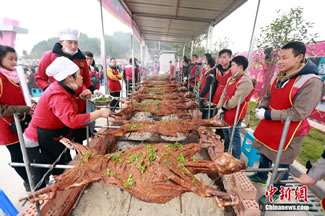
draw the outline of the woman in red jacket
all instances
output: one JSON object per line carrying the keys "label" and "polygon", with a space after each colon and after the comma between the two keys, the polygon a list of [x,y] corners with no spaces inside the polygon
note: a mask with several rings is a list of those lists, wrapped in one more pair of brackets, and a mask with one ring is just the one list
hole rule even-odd
{"label": "woman in red jacket", "polygon": [[[22,163],[23,159],[19,141],[17,134],[12,131],[10,127],[11,123],[14,121],[13,114],[18,113],[24,115],[28,114],[31,108],[26,105],[20,84],[17,72],[16,73],[15,67],[17,64],[17,57],[16,53],[14,49],[8,46],[0,46],[0,145],[6,146],[10,153],[12,162],[18,162]],[[27,175],[24,167],[15,167],[14,169],[23,180],[26,191],[30,191]]]}
{"label": "woman in red jacket", "polygon": [[[108,82],[110,90],[110,95],[114,97],[120,97],[121,86],[120,81],[122,78],[122,76],[116,64],[116,59],[111,57],[109,67],[107,68],[107,72]],[[116,100],[112,100],[111,104],[109,105],[112,107],[119,107],[119,102]],[[112,108],[112,111],[116,110]]]}
{"label": "woman in red jacket", "polygon": [[[25,131],[24,135],[26,146],[38,144],[42,155],[42,162],[48,164],[53,164],[54,162],[64,150],[65,146],[61,143],[59,141],[61,137],[68,137],[71,129],[73,129],[85,127],[98,118],[103,117],[107,118],[110,114],[110,110],[106,109],[97,110],[90,113],[81,113],[85,103],[83,99],[90,96],[87,90],[83,91],[77,98],[74,91],[83,85],[83,80],[78,66],[66,57],[57,57],[46,70],[47,75],[53,77],[56,81],[50,84],[40,98],[34,113],[33,118],[28,127]],[[62,156],[58,163],[59,164],[67,164],[71,159],[70,152],[66,151]],[[53,170],[52,174],[60,174],[63,170]]]}

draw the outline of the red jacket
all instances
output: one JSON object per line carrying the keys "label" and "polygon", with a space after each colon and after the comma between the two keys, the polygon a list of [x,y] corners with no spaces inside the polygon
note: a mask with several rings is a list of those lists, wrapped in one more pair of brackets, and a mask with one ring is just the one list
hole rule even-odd
{"label": "red jacket", "polygon": [[34,112],[32,120],[29,125],[24,134],[28,138],[38,143],[37,131],[37,127],[44,129],[52,130],[64,128],[66,126],[73,129],[78,128],[84,127],[89,123],[90,117],[90,113],[80,114],[83,110],[84,105],[84,101],[76,97],[72,89],[67,90],[63,87],[56,81],[55,82],[50,84],[50,85],[44,92],[40,98],[37,106]]}
{"label": "red jacket", "polygon": [[[11,81],[5,76],[1,73],[0,74],[0,104],[9,105],[14,106],[12,105],[17,105],[17,106],[21,105],[26,106],[26,105],[22,91],[21,87],[19,85],[15,84]],[[8,145],[13,144],[18,142],[18,138],[17,134],[13,133],[10,127],[9,123],[10,123],[14,120],[13,117],[3,117],[5,118],[0,118],[0,145]]]}
{"label": "red jacket", "polygon": [[110,92],[117,92],[121,91],[121,85],[119,80],[123,79],[122,78],[122,76],[119,71],[116,67],[112,67],[112,69],[110,65],[107,70],[108,84],[109,84]]}
{"label": "red jacket", "polygon": [[170,76],[174,76],[174,65],[171,65],[170,68]]}
{"label": "red jacket", "polygon": [[[36,70],[35,79],[36,85],[43,90],[48,87],[50,83],[54,82],[56,80],[52,77],[48,77],[46,74],[46,69],[57,57],[61,56],[65,56],[65,55],[62,51],[62,45],[58,43],[56,43],[52,51],[48,51],[44,53],[42,57],[37,72]],[[80,50],[77,51],[79,52],[70,58],[75,64],[77,64],[80,69],[80,73],[83,78],[83,87],[80,88],[75,91],[78,96],[82,91],[84,87],[94,92],[95,88],[92,84],[89,77],[89,71],[87,63],[85,58],[80,51]]]}
{"label": "red jacket", "polygon": [[125,68],[125,74],[126,80],[130,80],[128,81],[132,80],[132,65],[126,65]]}

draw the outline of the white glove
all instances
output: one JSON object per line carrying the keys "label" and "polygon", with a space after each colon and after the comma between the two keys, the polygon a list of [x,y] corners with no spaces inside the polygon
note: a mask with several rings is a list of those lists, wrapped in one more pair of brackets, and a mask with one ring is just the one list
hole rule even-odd
{"label": "white glove", "polygon": [[94,90],[93,94],[96,96],[101,96],[103,94],[97,89],[95,90]]}
{"label": "white glove", "polygon": [[256,108],[255,111],[256,112],[255,115],[258,119],[262,120],[265,119],[265,109],[261,108]]}
{"label": "white glove", "polygon": [[217,115],[219,118],[221,114],[225,112],[224,111],[222,108],[220,108],[217,113]]}

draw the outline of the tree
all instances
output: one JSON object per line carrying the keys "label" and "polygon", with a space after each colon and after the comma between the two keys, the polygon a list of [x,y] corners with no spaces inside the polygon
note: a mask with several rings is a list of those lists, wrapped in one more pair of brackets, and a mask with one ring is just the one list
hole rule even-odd
{"label": "tree", "polygon": [[100,55],[100,40],[97,38],[88,37],[88,35],[84,33],[80,33],[79,40],[79,46],[78,46],[81,51],[89,51],[93,53],[95,57]]}
{"label": "tree", "polygon": [[260,50],[264,50],[267,48],[271,47],[276,50],[280,49],[284,45],[291,41],[300,41],[308,44],[312,42],[315,43],[315,39],[318,37],[318,33],[312,34],[308,31],[314,26],[314,23],[310,22],[304,20],[303,15],[303,8],[298,7],[296,8],[292,8],[288,14],[283,13],[279,10],[277,11],[278,17],[272,21],[269,25],[261,28],[261,32],[260,36],[257,41],[257,48]]}
{"label": "tree", "polygon": [[264,83],[258,102],[264,95],[268,87],[277,62],[278,56],[278,52],[280,48],[289,42],[294,41],[300,41],[306,44],[315,43],[315,40],[318,36],[317,32],[313,34],[309,31],[314,25],[314,23],[304,20],[303,15],[303,8],[299,7],[290,9],[289,13],[283,13],[279,10],[277,11],[278,17],[273,20],[270,24],[266,26],[261,28],[261,33],[257,41],[257,49],[263,51],[263,57],[264,57],[262,62],[254,62],[264,65],[265,62],[268,68],[264,70],[265,76]]}
{"label": "tree", "polygon": [[29,57],[32,58],[40,58],[43,54],[45,52],[49,50],[52,50],[55,43],[59,41],[59,39],[58,37],[54,37],[52,38],[47,39],[49,40],[44,40],[40,42],[35,45],[34,46],[31,51]]}
{"label": "tree", "polygon": [[223,49],[229,48],[228,49],[230,48],[233,43],[229,37],[227,36],[222,37],[224,38],[219,38],[219,40],[214,43],[212,49],[211,53],[214,55],[218,55],[219,52]]}

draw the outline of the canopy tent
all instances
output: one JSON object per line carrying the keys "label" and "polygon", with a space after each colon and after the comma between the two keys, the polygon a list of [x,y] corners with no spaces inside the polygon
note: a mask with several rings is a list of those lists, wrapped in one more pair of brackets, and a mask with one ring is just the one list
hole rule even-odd
{"label": "canopy tent", "polygon": [[131,13],[132,17],[140,31],[141,36],[146,40],[177,42],[183,43],[188,42],[196,38],[209,30],[209,25],[215,25],[221,21],[230,14],[247,1],[248,0],[166,0],[121,0],[121,3],[128,8]]}
{"label": "canopy tent", "polygon": [[[138,37],[141,47],[141,60],[143,59],[142,54],[142,45],[145,40],[161,41],[181,43],[192,41],[204,33],[208,33],[206,50],[207,49],[211,40],[213,27],[224,19],[247,1],[248,0],[161,0],[99,0],[101,12],[103,7],[118,18],[123,22],[131,27],[133,31],[133,35],[131,40],[132,60],[134,57],[134,53],[133,49],[134,45],[134,37]],[[104,32],[103,17],[102,20],[102,52],[104,52]],[[105,60],[105,52],[101,55]],[[106,69],[106,64],[104,59],[103,65]],[[133,89],[135,89],[135,84],[133,78]],[[132,68],[134,75],[134,64]],[[106,88],[106,93],[108,93],[108,88]]]}

